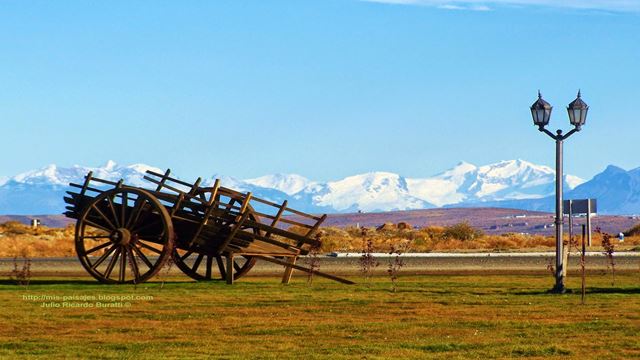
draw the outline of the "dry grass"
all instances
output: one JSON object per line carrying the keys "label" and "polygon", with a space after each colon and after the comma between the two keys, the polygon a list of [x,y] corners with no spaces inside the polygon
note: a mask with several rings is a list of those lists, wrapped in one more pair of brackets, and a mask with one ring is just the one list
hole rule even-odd
{"label": "dry grass", "polygon": [[0,257],[20,257],[24,258],[33,257],[62,257],[75,256],[74,243],[73,244],[74,227],[60,228],[48,228],[42,226],[34,230],[30,227],[17,222],[8,222],[0,225]]}
{"label": "dry grass", "polygon": [[[455,225],[451,227],[431,226],[419,229],[411,229],[371,230],[367,232],[367,240],[371,240],[375,252],[388,252],[392,247],[411,242],[411,252],[464,251],[519,251],[552,250],[555,246],[554,236],[531,235],[510,233],[501,235],[486,235],[472,228]],[[32,257],[60,257],[75,256],[74,241],[74,228],[70,226],[65,228],[53,228],[41,227],[34,229],[17,222],[8,222],[0,225],[0,257]],[[362,230],[355,227],[341,228],[327,227],[322,229],[322,243],[321,252],[362,252]],[[616,244],[617,251],[637,249],[640,244],[640,233],[632,232],[625,239],[624,243]],[[601,251],[602,234],[594,233],[592,251]]]}
{"label": "dry grass", "polygon": [[[452,236],[452,231],[446,227],[431,226],[425,228],[409,230],[393,230],[369,231],[367,236],[372,240],[376,251],[387,252],[395,244],[411,241],[411,252],[458,251],[470,250],[479,251],[548,250],[555,248],[555,236],[548,236],[510,233],[499,235],[488,235],[476,233],[472,236]],[[324,228],[322,250],[326,252],[336,251],[355,252],[361,252],[362,239],[360,230],[354,227],[349,227],[344,229],[336,228]],[[640,246],[640,234],[626,237],[624,243],[617,246],[617,250],[628,250]],[[602,234],[593,233],[593,246],[588,250],[601,251]]]}

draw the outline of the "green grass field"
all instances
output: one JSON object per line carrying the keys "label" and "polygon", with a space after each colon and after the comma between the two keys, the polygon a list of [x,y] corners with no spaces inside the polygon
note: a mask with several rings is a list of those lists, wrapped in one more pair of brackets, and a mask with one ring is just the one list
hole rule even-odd
{"label": "green grass field", "polygon": [[[605,358],[640,357],[640,275],[636,273],[617,275],[615,288],[608,275],[589,275],[587,305],[580,305],[580,293],[553,295],[544,293],[553,284],[550,275],[417,276],[400,278],[398,293],[391,293],[389,279],[375,276],[369,283],[350,286],[317,279],[310,286],[299,276],[289,286],[281,285],[276,277],[249,277],[235,284],[182,282],[184,278],[168,279],[167,283],[154,282],[136,286],[105,286],[86,278],[35,279],[27,289],[5,280],[0,283],[0,358],[91,358],[100,359],[123,358],[218,358],[231,359],[264,358],[280,359],[347,358],[465,358]],[[146,299],[67,301],[82,304],[113,303],[129,307],[115,308],[42,308],[42,302],[64,304],[64,300],[48,301],[34,300],[33,296],[68,297],[138,296]],[[579,278],[569,278],[569,287],[579,290]]]}

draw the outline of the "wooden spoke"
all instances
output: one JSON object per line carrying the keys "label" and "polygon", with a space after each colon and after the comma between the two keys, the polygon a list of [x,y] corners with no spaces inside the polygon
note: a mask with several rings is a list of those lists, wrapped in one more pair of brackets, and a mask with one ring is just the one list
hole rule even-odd
{"label": "wooden spoke", "polygon": [[109,279],[114,267],[115,267],[121,251],[121,247],[117,247],[115,252],[108,265],[106,269],[104,274],[103,274],[105,278]]}
{"label": "wooden spoke", "polygon": [[187,258],[192,254],[193,254],[193,250],[188,250],[190,251],[187,251],[184,255],[179,258],[183,261]]}
{"label": "wooden spoke", "polygon": [[104,248],[112,244],[112,242],[106,242],[106,243],[99,245],[91,249],[86,251],[86,253],[87,255]]}
{"label": "wooden spoke", "polygon": [[138,236],[138,240],[140,241],[144,241],[155,244],[159,243],[162,239],[162,235],[154,236],[148,236],[144,235],[144,236],[139,234]]}
{"label": "wooden spoke", "polygon": [[134,207],[131,212],[129,217],[127,220],[125,227],[130,228],[133,223],[136,223],[139,218],[143,208],[144,208],[145,202],[143,198],[139,197],[138,197],[134,203]]}
{"label": "wooden spoke", "polygon": [[134,283],[138,283],[137,282],[140,277],[140,274],[138,266],[136,256],[135,258],[132,248],[134,247],[130,247],[127,249],[129,260],[130,258],[130,264],[134,279]]}
{"label": "wooden spoke", "polygon": [[144,224],[144,225],[138,228],[131,226],[133,227],[132,232],[137,233],[142,233],[144,229],[145,230],[153,227],[156,226],[162,225],[162,220],[157,220],[152,222]]}
{"label": "wooden spoke", "polygon": [[212,278],[212,266],[213,258],[211,255],[207,255],[206,269],[205,278],[209,280]]}
{"label": "wooden spoke", "polygon": [[226,274],[225,265],[223,260],[221,256],[216,256],[216,260],[218,265],[219,271],[223,279],[226,278]]}
{"label": "wooden spoke", "polygon": [[[141,202],[139,209],[135,215],[131,213],[131,224],[128,224],[127,228],[131,229],[133,232],[138,230],[135,228],[140,228],[141,226],[145,226],[151,222],[147,220],[151,216],[155,216],[161,215],[154,211],[154,204],[150,202],[144,197]],[[161,218],[156,220],[155,225],[160,225],[163,223],[163,219]]]}
{"label": "wooden spoke", "polygon": [[95,204],[92,204],[92,208],[99,214],[101,218],[103,218],[106,223],[113,229],[115,229],[117,228]]}
{"label": "wooden spoke", "polygon": [[119,279],[120,283],[123,283],[125,280],[126,273],[127,253],[126,248],[124,248],[121,252],[120,262]]}
{"label": "wooden spoke", "polygon": [[110,236],[106,235],[81,235],[83,236],[79,236],[83,239],[97,239],[110,238]]}
{"label": "wooden spoke", "polygon": [[100,225],[94,222],[87,219],[85,219],[84,222],[88,225],[92,226],[92,227],[96,228],[109,232],[113,231],[115,229],[110,229],[102,225]]}
{"label": "wooden spoke", "polygon": [[140,241],[137,243],[142,247],[146,249],[154,252],[159,254],[163,252],[162,251],[156,248],[150,246]]}
{"label": "wooden spoke", "polygon": [[204,257],[204,254],[199,254],[195,261],[193,266],[192,269],[195,272],[197,272],[197,270],[199,267],[201,262]]}
{"label": "wooden spoke", "polygon": [[145,264],[149,269],[153,268],[153,266],[151,262],[149,260],[144,254],[137,246],[133,245],[132,249]]}
{"label": "wooden spoke", "polygon": [[118,219],[113,201],[111,197],[107,197],[107,202],[111,212],[114,219],[118,225],[118,227],[121,227],[120,223]]}
{"label": "wooden spoke", "polygon": [[117,246],[118,245],[114,245],[109,249],[99,258],[96,261],[91,267],[91,268],[95,270],[108,256],[116,250]]}
{"label": "wooden spoke", "polygon": [[122,191],[122,196],[121,215],[121,224],[126,224],[126,212],[128,205],[128,194],[125,190],[123,193]]}

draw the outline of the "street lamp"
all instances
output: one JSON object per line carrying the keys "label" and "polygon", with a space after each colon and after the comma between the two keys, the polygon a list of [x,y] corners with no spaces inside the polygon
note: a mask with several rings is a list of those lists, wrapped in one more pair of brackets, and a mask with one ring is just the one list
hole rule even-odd
{"label": "street lamp", "polygon": [[555,285],[551,292],[558,293],[565,293],[564,277],[563,238],[563,141],[580,130],[585,123],[587,114],[589,107],[581,98],[581,94],[578,90],[577,98],[568,105],[567,109],[570,122],[575,128],[563,135],[563,131],[558,129],[555,135],[544,127],[548,125],[553,107],[543,99],[538,90],[538,99],[530,108],[534,124],[540,131],[545,133],[555,140],[556,144],[556,178],[555,182],[556,190],[555,208],[556,212],[555,220],[556,238],[556,264]]}

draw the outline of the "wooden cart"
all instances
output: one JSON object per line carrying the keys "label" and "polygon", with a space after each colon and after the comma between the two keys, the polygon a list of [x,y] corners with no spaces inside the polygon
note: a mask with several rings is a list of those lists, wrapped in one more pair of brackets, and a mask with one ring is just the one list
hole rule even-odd
{"label": "wooden cart", "polygon": [[278,204],[221,186],[219,179],[210,187],[202,187],[200,177],[192,184],[170,177],[170,169],[163,174],[147,171],[145,178],[154,189],[150,189],[125,185],[122,180],[115,182],[94,177],[90,171],[82,184],[69,184],[80,192],[69,191],[64,199],[68,206],[65,215],[76,220],[75,246],[80,261],[85,269],[98,280],[105,283],[141,283],[156,275],[170,258],[186,274],[196,280],[225,280],[230,284],[249,272],[258,259],[284,265],[283,283],[289,283],[293,268],[347,284],[351,281],[297,265],[297,258],[320,246],[319,236],[315,236],[326,215],[316,216],[289,208],[286,201]]}

